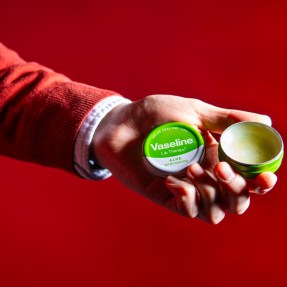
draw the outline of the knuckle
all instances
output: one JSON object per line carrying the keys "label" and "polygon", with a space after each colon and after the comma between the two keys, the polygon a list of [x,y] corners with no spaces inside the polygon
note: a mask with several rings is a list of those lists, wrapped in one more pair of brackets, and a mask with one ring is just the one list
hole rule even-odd
{"label": "knuckle", "polygon": [[237,174],[232,178],[232,179],[224,184],[224,189],[229,193],[234,195],[238,195],[246,193],[246,191],[248,191],[247,183],[243,177]]}
{"label": "knuckle", "polygon": [[218,192],[218,189],[214,186],[209,185],[205,185],[202,189],[202,190],[201,194],[204,201],[206,201],[206,203],[210,204],[216,201]]}

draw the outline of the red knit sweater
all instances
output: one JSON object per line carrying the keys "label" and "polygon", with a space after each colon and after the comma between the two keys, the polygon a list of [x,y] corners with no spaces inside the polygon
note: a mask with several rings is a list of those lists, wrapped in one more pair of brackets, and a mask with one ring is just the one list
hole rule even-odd
{"label": "red knit sweater", "polygon": [[104,90],[78,83],[72,81],[66,77],[36,63],[28,63],[19,57],[15,52],[10,50],[0,43],[0,154],[18,159],[64,169],[68,171],[73,171],[73,148],[76,136],[81,124],[93,106],[105,97],[116,93],[106,90]]}

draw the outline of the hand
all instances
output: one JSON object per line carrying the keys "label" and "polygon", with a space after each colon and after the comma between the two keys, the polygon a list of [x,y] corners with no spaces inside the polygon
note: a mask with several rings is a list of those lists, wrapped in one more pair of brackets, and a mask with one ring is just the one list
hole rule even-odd
{"label": "hand", "polygon": [[[147,197],[157,203],[166,207],[179,214],[193,218],[198,217],[207,222],[217,224],[224,218],[226,210],[240,215],[248,208],[250,200],[249,192],[262,194],[272,189],[276,182],[276,176],[272,173],[263,173],[253,180],[246,180],[238,174],[234,172],[228,164],[218,162],[217,148],[218,144],[214,137],[211,133],[220,133],[230,125],[239,121],[253,121],[262,122],[270,125],[271,121],[269,117],[248,112],[219,108],[203,102],[199,100],[168,95],[153,95],[132,103],[120,105],[107,114],[98,127],[92,145],[92,149],[100,165],[108,169],[127,187]],[[201,131],[205,141],[206,157],[202,165],[196,164],[189,167],[185,178],[179,179],[173,176],[169,176],[165,179],[154,176],[147,171],[142,160],[142,145],[145,138],[155,126],[172,121],[184,122],[197,127]]]}

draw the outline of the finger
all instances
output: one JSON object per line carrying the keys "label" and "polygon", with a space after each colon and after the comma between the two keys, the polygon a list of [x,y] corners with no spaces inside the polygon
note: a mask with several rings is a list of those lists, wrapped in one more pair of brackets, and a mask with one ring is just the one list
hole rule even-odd
{"label": "finger", "polygon": [[222,192],[226,206],[226,207],[230,212],[238,214],[242,214],[246,211],[250,204],[250,198],[249,193],[246,182],[243,177],[233,171],[229,164],[225,162],[220,162],[215,168],[214,173],[218,181],[222,188]]}
{"label": "finger", "polygon": [[210,132],[220,133],[224,130],[230,125],[240,121],[252,121],[264,123],[271,126],[271,120],[269,116],[243,111],[230,109],[226,109],[214,106],[206,103],[202,101],[197,100],[194,105],[194,109],[198,116],[198,122],[197,124],[200,129],[207,130],[212,131]]}
{"label": "finger", "polygon": [[205,156],[202,166],[205,170],[208,170],[211,174],[212,176],[215,165],[218,163],[218,143],[211,133],[207,131],[203,131],[202,135],[204,139],[205,147]]}
{"label": "finger", "polygon": [[175,197],[168,201],[168,207],[174,211],[180,214],[188,217],[195,218],[198,214],[198,202],[196,190],[194,186],[186,181],[180,180],[173,176],[168,176],[166,179],[165,183],[167,188],[172,192]]}
{"label": "finger", "polygon": [[223,220],[225,216],[225,212],[223,210],[220,205],[219,194],[220,194],[218,188],[217,184],[213,178],[206,172],[204,170],[200,165],[196,163],[190,166],[187,171],[188,178],[192,181],[198,191],[200,195],[200,203],[199,216],[206,221],[211,223],[216,224]]}
{"label": "finger", "polygon": [[265,172],[260,174],[256,177],[257,178],[248,181],[249,191],[253,193],[259,194],[261,195],[266,193],[270,191],[275,185],[277,181],[277,177],[274,173],[270,172]]}

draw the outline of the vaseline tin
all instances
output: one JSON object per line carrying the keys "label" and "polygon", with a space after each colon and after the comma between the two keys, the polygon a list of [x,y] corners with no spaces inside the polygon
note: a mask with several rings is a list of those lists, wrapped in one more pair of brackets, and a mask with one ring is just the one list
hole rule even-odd
{"label": "vaseline tin", "polygon": [[238,172],[243,176],[247,178],[251,178],[254,177],[260,173],[267,171],[275,172],[280,167],[282,160],[284,151],[282,138],[276,130],[269,126],[261,123],[253,122],[239,122],[227,128],[221,136],[218,149],[220,161],[226,161]]}
{"label": "vaseline tin", "polygon": [[171,122],[158,126],[152,130],[146,138],[143,145],[143,157],[144,163],[148,170],[152,173],[159,176],[164,177],[168,175],[179,175],[183,173],[189,165],[198,162],[202,162],[205,154],[204,141],[200,133],[196,128],[184,123],[178,122]]}

